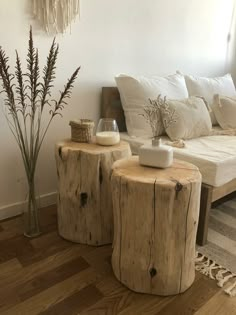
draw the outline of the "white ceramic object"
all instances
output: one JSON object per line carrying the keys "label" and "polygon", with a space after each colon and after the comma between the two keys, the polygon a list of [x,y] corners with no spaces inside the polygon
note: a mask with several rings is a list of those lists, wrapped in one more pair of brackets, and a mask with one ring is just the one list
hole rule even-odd
{"label": "white ceramic object", "polygon": [[120,141],[120,137],[119,132],[109,131],[103,131],[105,132],[100,132],[96,133],[96,143],[97,143],[101,145],[114,145],[119,143]]}
{"label": "white ceramic object", "polygon": [[169,146],[162,144],[161,138],[157,140],[152,140],[152,144],[146,145],[141,146],[139,150],[139,164],[149,166],[161,168],[166,168],[172,165],[173,161],[173,148]]}

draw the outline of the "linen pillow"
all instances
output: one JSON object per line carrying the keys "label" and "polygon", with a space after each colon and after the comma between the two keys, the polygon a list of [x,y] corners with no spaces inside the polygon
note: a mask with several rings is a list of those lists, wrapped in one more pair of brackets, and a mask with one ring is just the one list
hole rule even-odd
{"label": "linen pillow", "polygon": [[[126,121],[127,131],[130,136],[152,136],[151,128],[149,125],[141,115],[143,112],[143,107],[149,105],[149,98],[156,98],[160,94],[167,97],[175,99],[180,99],[188,97],[188,93],[185,81],[183,76],[179,74],[176,74],[165,77],[154,76],[152,77],[120,75],[115,77],[118,89],[120,93],[121,101],[124,111]],[[160,124],[159,134],[162,134],[164,131],[163,125]]]}
{"label": "linen pillow", "polygon": [[212,108],[213,104],[213,98],[215,94],[217,94],[224,95],[229,97],[236,96],[236,92],[234,84],[232,78],[230,74],[226,74],[225,76],[212,78],[200,77],[185,75],[185,79],[189,95],[190,96],[200,96],[204,97],[208,104],[211,109],[210,115],[211,117],[212,122],[213,126],[218,124]]}
{"label": "linen pillow", "polygon": [[168,135],[172,141],[183,139],[190,139],[209,135],[212,127],[211,119],[207,108],[204,102],[201,98],[197,97],[191,97],[186,99],[180,100],[166,100],[166,105],[160,109],[165,130]]}
{"label": "linen pillow", "polygon": [[233,97],[222,96],[217,94],[214,96],[213,111],[214,113],[218,122],[222,129],[235,129],[236,127],[236,97],[232,98]]}

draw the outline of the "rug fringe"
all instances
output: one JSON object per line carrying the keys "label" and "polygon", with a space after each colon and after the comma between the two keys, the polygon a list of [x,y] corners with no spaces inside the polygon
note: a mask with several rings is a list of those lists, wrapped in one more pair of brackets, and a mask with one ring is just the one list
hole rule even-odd
{"label": "rug fringe", "polygon": [[[235,281],[231,286],[224,290],[224,292],[225,292],[232,297],[235,297],[236,295],[236,279]],[[234,276],[236,276],[235,274]]]}
{"label": "rug fringe", "polygon": [[[218,264],[214,261],[210,259],[206,256],[198,252],[196,252],[195,263],[195,269],[201,273],[207,276],[211,279],[216,280],[219,287],[223,288],[225,293],[232,297],[236,297],[236,274],[231,272],[230,270]],[[224,289],[224,286],[231,282],[234,277],[235,281],[228,287]],[[218,270],[217,272],[215,271]]]}

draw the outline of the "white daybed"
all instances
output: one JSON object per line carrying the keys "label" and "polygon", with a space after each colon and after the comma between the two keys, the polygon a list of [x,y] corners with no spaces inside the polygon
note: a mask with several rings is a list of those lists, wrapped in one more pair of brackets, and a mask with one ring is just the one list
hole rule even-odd
{"label": "white daybed", "polygon": [[[205,245],[207,238],[209,211],[211,207],[211,203],[236,190],[236,136],[222,135],[216,135],[212,136],[209,136],[197,138],[189,140],[185,140],[185,148],[174,148],[174,157],[194,164],[198,167],[202,175],[203,181],[201,193],[201,201],[199,221],[197,240],[198,245]],[[102,117],[109,117],[114,118],[117,120],[121,134],[121,138],[129,142],[133,154],[137,154],[139,146],[152,140],[148,138],[131,137],[125,132],[126,128],[123,110],[121,106],[119,93],[117,87],[104,87],[102,91]],[[168,137],[162,137],[163,142],[168,141]]]}
{"label": "white daybed", "polygon": [[[236,178],[236,136],[220,135],[213,136],[206,136],[184,141],[186,147],[180,148],[173,147],[174,153],[174,158],[181,159],[187,162],[189,162],[197,166],[201,171],[203,183],[216,187],[219,187],[227,183]],[[133,154],[138,154],[139,147],[144,144],[151,143],[151,139],[143,137],[130,137],[127,132],[121,132],[121,138],[129,143]],[[162,136],[162,143],[170,142],[169,138],[165,136]]]}

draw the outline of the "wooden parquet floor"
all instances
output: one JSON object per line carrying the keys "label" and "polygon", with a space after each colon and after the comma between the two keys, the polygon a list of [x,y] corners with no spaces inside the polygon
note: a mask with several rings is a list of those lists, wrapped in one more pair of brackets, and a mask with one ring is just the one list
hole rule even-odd
{"label": "wooden parquet floor", "polygon": [[0,222],[0,315],[32,315],[36,314],[45,315],[111,315],[115,314],[124,315],[188,315],[192,314],[201,315],[227,315],[236,314],[236,298],[230,298],[218,288],[215,282],[197,273],[195,282],[191,288],[183,294],[169,297],[161,297],[135,293],[126,288],[117,281],[113,274],[110,261],[112,251],[111,246],[91,247],[66,241],[57,235],[57,222],[55,205],[41,210],[41,220],[43,233],[40,237],[33,239],[27,239],[22,234],[22,223],[20,217]]}

